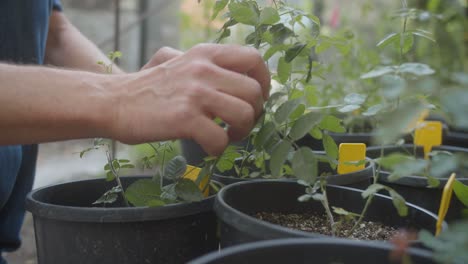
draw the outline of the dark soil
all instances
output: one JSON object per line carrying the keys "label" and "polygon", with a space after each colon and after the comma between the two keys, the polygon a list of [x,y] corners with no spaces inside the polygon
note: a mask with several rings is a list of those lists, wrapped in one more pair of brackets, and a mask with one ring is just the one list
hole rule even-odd
{"label": "dark soil", "polygon": [[[301,214],[288,214],[265,212],[261,212],[253,215],[258,219],[286,227],[298,230],[332,236],[331,228],[326,216],[327,215]],[[354,225],[354,221],[348,221],[350,220],[340,222],[337,227],[339,231],[337,235],[339,237],[349,238],[359,240],[389,240],[397,234],[398,230],[393,227],[386,226],[378,222],[364,221],[356,228],[349,237],[348,233]],[[340,219],[335,219],[336,221]]]}

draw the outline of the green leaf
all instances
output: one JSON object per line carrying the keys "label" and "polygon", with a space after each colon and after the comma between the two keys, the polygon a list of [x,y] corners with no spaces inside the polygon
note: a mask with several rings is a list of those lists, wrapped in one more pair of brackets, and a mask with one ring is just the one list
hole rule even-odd
{"label": "green leaf", "polygon": [[119,161],[118,159],[119,163],[128,163],[131,161],[127,159],[119,159]]}
{"label": "green leaf", "polygon": [[[281,23],[280,23],[270,27],[269,32],[272,34],[273,38],[273,43],[271,44],[280,45],[278,44],[283,44],[286,39],[290,37],[294,36],[294,32],[283,24]],[[280,46],[279,46],[277,47],[282,47]]]}
{"label": "green leaf", "polygon": [[379,184],[371,184],[361,195],[365,200],[368,197],[377,193],[381,190],[387,188],[383,185]]}
{"label": "green leaf", "polygon": [[319,127],[324,130],[337,133],[342,133],[346,132],[346,130],[341,124],[341,119],[331,115],[328,115],[324,117],[319,124]]}
{"label": "green leaf", "polygon": [[274,149],[271,155],[270,163],[270,167],[271,173],[273,177],[277,178],[281,176],[281,169],[286,160],[288,155],[291,150],[292,146],[291,143],[285,140],[281,140],[277,146]]}
{"label": "green leaf", "polygon": [[116,170],[120,169],[120,162],[119,164],[118,160],[113,160],[112,163],[113,168]]}
{"label": "green leaf", "polygon": [[453,172],[457,170],[458,166],[458,161],[457,156],[453,155],[452,153],[442,152],[431,152],[430,173],[428,173],[432,176],[442,178],[442,177],[446,177],[452,173]]}
{"label": "green leaf", "polygon": [[296,42],[293,46],[286,51],[285,57],[285,61],[288,63],[292,62],[304,49],[306,46],[307,45],[299,42]]}
{"label": "green leaf", "polygon": [[394,73],[395,71],[395,67],[393,66],[380,66],[375,69],[360,76],[361,79],[367,79],[379,77],[390,73]]}
{"label": "green leaf", "polygon": [[361,106],[359,105],[346,105],[342,107],[337,110],[342,113],[346,113],[354,111],[361,108]]}
{"label": "green leaf", "polygon": [[271,7],[266,7],[262,10],[261,11],[259,21],[259,23],[257,24],[264,25],[272,25],[279,21],[280,19],[280,17],[276,9],[275,9]]}
{"label": "green leaf", "polygon": [[393,204],[397,210],[399,215],[403,217],[408,215],[408,208],[404,199],[404,198],[395,191],[391,189],[387,188],[392,199]]}
{"label": "green leaf", "polygon": [[120,166],[122,167],[120,168],[135,168],[135,165],[131,164],[125,164]]}
{"label": "green leaf", "polygon": [[95,204],[100,204],[113,203],[117,200],[118,196],[118,194],[122,192],[122,189],[119,187],[121,186],[115,186],[110,190],[104,193],[99,199],[92,203]]}
{"label": "green leaf", "polygon": [[412,100],[401,104],[399,108],[395,111],[383,115],[380,127],[376,130],[376,140],[378,144],[391,144],[403,134],[408,133],[411,128],[416,122],[419,118],[426,107],[421,102]]}
{"label": "green leaf", "polygon": [[[289,119],[291,120],[295,120],[301,117],[304,113],[306,109],[305,105],[303,104],[299,104],[299,106],[290,114]],[[296,97],[299,98],[301,97]]]}
{"label": "green leaf", "polygon": [[344,99],[344,102],[349,105],[360,105],[364,103],[366,99],[366,96],[364,95],[359,94],[355,93],[350,93],[352,94],[348,94]]}
{"label": "green leaf", "polygon": [[413,46],[414,42],[414,37],[411,33],[407,33],[403,35],[405,36],[404,37],[402,50],[403,54],[405,54],[410,51]]}
{"label": "green leaf", "polygon": [[116,178],[112,171],[107,171],[106,174],[106,181],[112,181]]}
{"label": "green leaf", "polygon": [[175,187],[175,191],[178,197],[185,201],[190,202],[200,201],[205,198],[203,194],[199,188],[192,180],[186,179],[181,179],[176,183]]}
{"label": "green leaf", "polygon": [[393,170],[391,174],[388,178],[389,181],[395,181],[402,177],[423,175],[425,170],[427,167],[429,163],[427,160],[417,159],[411,159],[393,166]]}
{"label": "green leaf", "polygon": [[399,40],[399,34],[397,33],[392,33],[388,35],[377,44],[377,46],[382,48],[390,44],[395,43]]}
{"label": "green leaf", "polygon": [[430,75],[435,73],[435,72],[429,65],[420,63],[402,63],[398,68],[398,72],[403,73],[407,73],[419,76]]}
{"label": "green leaf", "polygon": [[454,182],[453,189],[458,199],[467,207],[468,207],[468,186],[465,185],[457,180]]}
{"label": "green leaf", "polygon": [[317,126],[316,126],[308,133],[314,138],[320,140],[323,138],[323,134],[319,127]]}
{"label": "green leaf", "polygon": [[455,89],[450,91],[442,96],[442,104],[445,111],[453,118],[454,124],[457,128],[468,130],[468,89],[460,90],[462,89],[456,90]]}
{"label": "green leaf", "polygon": [[218,15],[220,11],[224,9],[227,5],[229,1],[230,0],[217,0],[213,8],[213,13],[211,17],[212,20],[214,20]]}
{"label": "green leaf", "polygon": [[277,124],[281,124],[286,121],[289,117],[300,104],[301,103],[300,99],[293,99],[295,100],[291,100],[287,101],[280,106],[277,110],[274,117]]}
{"label": "green leaf", "polygon": [[155,200],[160,200],[161,190],[159,182],[154,181],[149,179],[140,179],[131,184],[125,191],[125,196],[128,200],[131,203],[135,206],[148,206],[148,202]]}
{"label": "green leaf", "polygon": [[262,150],[264,146],[268,141],[276,132],[276,128],[273,122],[268,121],[261,127],[254,140],[254,147],[258,150]]}
{"label": "green leaf", "polygon": [[411,156],[404,154],[396,152],[390,154],[385,156],[378,159],[376,159],[376,162],[382,166],[384,168],[388,169],[392,169],[399,164],[404,163],[404,162],[413,160],[415,159]]}
{"label": "green leaf", "polygon": [[162,189],[162,192],[160,196],[161,198],[162,199],[166,201],[176,202],[178,197],[176,191],[175,192],[175,187],[176,183],[172,183],[172,184],[165,185]]}
{"label": "green leaf", "polygon": [[437,41],[435,39],[431,37],[431,34],[423,33],[425,32],[415,31],[410,32],[415,36],[421,37],[430,41],[435,42]]}
{"label": "green leaf", "polygon": [[292,69],[292,65],[285,60],[285,57],[280,57],[278,61],[277,72],[278,77],[279,81],[281,84],[285,84],[288,80],[291,74]]}
{"label": "green leaf", "polygon": [[317,113],[312,112],[305,114],[295,121],[289,133],[289,137],[294,141],[300,139],[306,135],[317,123],[320,120],[321,116]]}
{"label": "green leaf", "polygon": [[322,138],[324,148],[327,155],[329,157],[335,160],[339,159],[338,158],[338,147],[336,143],[333,138],[329,135],[327,134],[323,134],[323,140]]}
{"label": "green leaf", "polygon": [[226,149],[221,157],[216,164],[216,168],[221,172],[224,172],[232,169],[235,163],[235,159],[236,159],[242,156],[237,150],[238,149],[234,146],[228,146],[228,148]]}
{"label": "green leaf", "polygon": [[332,43],[328,41],[323,41],[323,40],[315,46],[315,52],[318,54],[320,54],[324,52],[330,48],[332,47]]}
{"label": "green leaf", "polygon": [[384,97],[391,99],[396,99],[402,95],[406,88],[406,80],[397,75],[386,75],[381,78],[382,89],[381,87],[381,92]]}
{"label": "green leaf", "polygon": [[228,7],[229,10],[232,18],[233,18],[238,22],[242,24],[250,25],[254,26],[258,24],[259,16],[255,9],[253,5],[245,2],[231,2]]}
{"label": "green leaf", "polygon": [[176,156],[170,160],[166,165],[164,168],[164,177],[168,179],[175,180],[180,177],[185,173],[187,166],[187,164],[185,158],[181,156]]}
{"label": "green leaf", "polygon": [[318,164],[314,154],[310,148],[306,147],[302,147],[295,152],[292,161],[292,168],[296,178],[305,182],[312,184],[316,181],[316,178],[318,174]]}
{"label": "green leaf", "polygon": [[275,45],[273,46],[272,46],[264,53],[263,58],[266,62],[267,61],[275,54],[279,51],[283,50],[283,46],[281,45]]}
{"label": "green leaf", "polygon": [[383,105],[381,104],[377,104],[370,107],[364,112],[361,114],[364,116],[374,116],[380,112],[383,108]]}

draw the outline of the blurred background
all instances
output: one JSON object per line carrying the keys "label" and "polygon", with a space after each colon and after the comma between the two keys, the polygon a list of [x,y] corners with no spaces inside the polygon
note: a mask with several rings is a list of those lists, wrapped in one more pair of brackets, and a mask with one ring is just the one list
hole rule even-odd
{"label": "blurred background", "polygon": [[[211,9],[216,0],[61,0],[64,8],[64,12],[76,27],[106,53],[119,49],[124,54],[119,63],[121,68],[129,72],[136,71],[161,47],[169,46],[185,50],[200,42],[212,42],[223,22],[219,20],[210,21]],[[401,27],[398,22],[392,23],[391,14],[387,11],[401,9],[401,1],[375,0],[290,0],[286,2],[298,6],[320,18],[322,25],[322,33],[327,34],[348,32],[354,35],[354,39],[362,47],[368,47],[373,51],[377,42],[390,32]],[[101,151],[91,151],[81,159],[79,153],[83,150],[92,146],[93,139],[42,144],[40,147],[35,188],[60,182],[91,178],[104,177],[103,167],[106,162],[105,154]],[[31,217],[28,213],[23,230],[23,247],[18,251],[7,255],[10,264],[36,264],[34,237]],[[115,143],[117,157],[136,160],[150,151],[146,145],[130,146]],[[438,2],[433,0],[415,0],[407,2],[409,6],[422,8],[429,2]],[[453,29],[458,33],[449,35],[454,38],[466,38],[466,31],[462,29]],[[321,55],[323,60],[334,60],[337,52],[331,51]],[[454,57],[459,57],[460,53],[454,50],[454,55],[441,56],[452,62]],[[364,59],[369,61],[374,60],[376,55],[369,51]],[[466,6],[465,0],[442,0],[449,2],[456,2],[461,6]],[[341,71],[354,68],[359,65],[347,65],[342,64]],[[237,39],[234,32],[231,42],[243,43],[243,39]],[[446,38],[445,45],[451,45],[450,38]],[[174,145],[176,152],[180,149],[176,141]],[[131,173],[150,173],[138,170]]]}

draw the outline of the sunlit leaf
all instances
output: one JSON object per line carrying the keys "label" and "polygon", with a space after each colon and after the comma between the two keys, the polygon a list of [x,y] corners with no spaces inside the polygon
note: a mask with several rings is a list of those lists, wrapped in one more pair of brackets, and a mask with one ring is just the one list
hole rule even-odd
{"label": "sunlit leaf", "polygon": [[175,188],[175,192],[177,193],[178,197],[187,202],[201,201],[204,197],[203,193],[195,183],[194,181],[187,179],[181,179],[176,183]]}
{"label": "sunlit leaf", "polygon": [[311,112],[306,114],[305,114],[298,119],[297,120],[292,127],[290,132],[289,135],[290,136],[292,140],[297,140],[303,137],[317,124],[321,117],[318,113]]}
{"label": "sunlit leaf", "polygon": [[125,191],[125,196],[128,200],[131,203],[135,206],[148,206],[147,202],[154,200],[160,200],[161,190],[159,182],[154,181],[149,179],[140,179],[131,184]]}
{"label": "sunlit leaf", "polygon": [[302,147],[295,152],[292,161],[292,168],[294,172],[295,177],[303,181],[311,184],[315,182],[318,172],[318,167],[317,160],[314,154],[310,148],[306,147]]}
{"label": "sunlit leaf", "polygon": [[270,168],[272,176],[276,178],[280,176],[281,176],[281,169],[286,160],[288,155],[292,148],[291,143],[285,140],[282,140],[276,147],[273,151],[271,155],[270,164]]}

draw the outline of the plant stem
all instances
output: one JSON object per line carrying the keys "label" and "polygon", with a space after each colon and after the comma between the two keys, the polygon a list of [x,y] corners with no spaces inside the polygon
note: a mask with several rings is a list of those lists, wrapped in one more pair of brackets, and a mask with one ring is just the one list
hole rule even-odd
{"label": "plant stem", "polygon": [[[364,207],[362,211],[361,212],[360,216],[354,225],[348,233],[348,237],[352,235],[353,231],[360,225],[363,220],[372,201],[375,194],[371,194],[367,199]],[[381,164],[379,163],[376,170],[375,166],[373,169],[373,184],[377,184],[381,168]],[[380,156],[381,159],[384,155],[384,150],[383,145],[381,145]]]}
{"label": "plant stem", "polygon": [[323,201],[322,199],[321,202],[326,212],[328,220],[329,220],[331,228],[332,234],[332,236],[336,236],[336,230],[334,218],[332,212],[331,212],[327,196],[326,185],[326,181],[324,180],[322,181],[321,182],[321,189],[323,197]]}
{"label": "plant stem", "polygon": [[213,176],[214,170],[215,168],[217,163],[218,163],[222,156],[218,156],[214,161],[210,161],[208,162],[213,164],[208,164],[209,168],[209,172],[207,176],[208,178],[208,184],[206,184],[202,191],[202,193],[205,193],[206,189],[209,188],[211,180],[212,174]]}
{"label": "plant stem", "polygon": [[[403,61],[403,51],[405,39],[405,34],[407,26],[408,17],[406,16],[405,15],[403,22],[403,26],[402,31],[400,37],[400,56],[401,64]],[[402,4],[403,8],[407,10],[407,2],[406,0],[402,0]]]}
{"label": "plant stem", "polygon": [[127,199],[126,198],[124,193],[124,189],[119,176],[113,165],[113,161],[110,154],[109,150],[105,152],[107,153],[106,154],[109,166],[111,170],[115,177],[115,179],[118,185],[121,189],[121,193],[124,203],[126,207],[130,207],[130,206]]}

